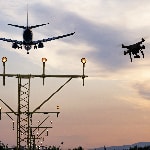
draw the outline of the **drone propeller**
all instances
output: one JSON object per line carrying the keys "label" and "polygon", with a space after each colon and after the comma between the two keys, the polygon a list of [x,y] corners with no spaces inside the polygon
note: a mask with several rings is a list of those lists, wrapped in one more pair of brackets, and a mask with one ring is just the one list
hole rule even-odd
{"label": "drone propeller", "polygon": [[146,41],[144,40],[146,39],[142,38],[142,42]]}

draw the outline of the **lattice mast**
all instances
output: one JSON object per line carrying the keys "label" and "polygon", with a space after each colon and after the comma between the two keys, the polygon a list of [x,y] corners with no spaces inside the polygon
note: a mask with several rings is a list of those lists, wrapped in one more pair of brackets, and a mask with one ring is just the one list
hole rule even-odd
{"label": "lattice mast", "polygon": [[[18,109],[16,113],[8,104],[6,104],[1,98],[0,101],[11,111],[9,112],[3,112],[6,113],[13,121],[13,131],[14,129],[14,121],[10,115],[8,114],[11,113],[12,113],[16,115],[17,117],[17,149],[20,150],[22,145],[23,146],[25,142],[27,144],[26,147],[28,149],[34,148],[30,145],[32,144],[35,145],[35,139],[37,139],[34,134],[32,133],[32,129],[43,128],[44,128],[43,133],[47,129],[53,127],[39,127],[41,126],[36,127],[32,127],[32,115],[35,113],[41,113],[45,114],[52,113],[57,113],[57,117],[60,112],[39,112],[38,110],[47,102],[58,92],[69,82],[74,78],[82,78],[83,80],[83,87],[84,85],[84,81],[85,77],[89,77],[84,74],[84,71],[86,60],[85,58],[82,58],[81,61],[83,64],[83,74],[81,75],[46,75],[45,72],[45,63],[47,60],[46,58],[42,58],[43,66],[43,72],[41,75],[23,74],[6,74],[5,71],[5,63],[7,60],[6,56],[2,58],[3,66],[3,74],[0,74],[1,77],[3,77],[3,84],[5,87],[5,77],[13,77],[18,78]],[[36,108],[31,112],[29,109],[30,109],[29,99],[30,97],[30,82],[31,78],[37,78],[37,77],[43,79],[43,86],[44,84],[44,80],[45,78],[49,77],[62,78],[70,78],[52,94],[45,100]],[[1,106],[0,108],[0,121],[1,119]],[[28,82],[23,82],[26,80]]]}
{"label": "lattice mast", "polygon": [[29,105],[30,89],[30,78],[25,79],[28,81],[25,83],[24,84],[21,77],[18,77],[18,106],[17,123],[17,147],[19,147],[20,149],[21,144],[22,146],[25,141],[27,143],[27,147],[29,147],[29,140],[28,140],[30,136],[29,125],[30,127],[30,120],[29,115],[30,109],[29,111],[30,105]]}

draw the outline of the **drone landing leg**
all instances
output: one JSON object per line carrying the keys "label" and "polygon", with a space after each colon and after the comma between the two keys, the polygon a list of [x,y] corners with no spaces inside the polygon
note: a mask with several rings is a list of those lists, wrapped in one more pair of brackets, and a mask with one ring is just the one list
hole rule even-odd
{"label": "drone landing leg", "polygon": [[141,49],[141,53],[144,59],[144,53]]}
{"label": "drone landing leg", "polygon": [[131,63],[132,61],[131,52],[130,54],[129,52]]}

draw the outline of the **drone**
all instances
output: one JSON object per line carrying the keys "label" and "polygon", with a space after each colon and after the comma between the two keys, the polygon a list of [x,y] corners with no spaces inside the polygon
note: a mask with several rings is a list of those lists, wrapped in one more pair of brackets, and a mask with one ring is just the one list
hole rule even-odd
{"label": "drone", "polygon": [[143,38],[142,37],[141,41],[131,45],[127,46],[126,47],[123,43],[122,46],[122,48],[128,48],[126,49],[128,50],[124,51],[124,55],[129,54],[130,56],[131,61],[132,63],[132,56],[131,55],[133,55],[135,59],[136,58],[140,58],[139,52],[141,52],[141,53],[144,59],[144,54],[143,49],[145,49],[145,46],[141,44],[146,40]]}

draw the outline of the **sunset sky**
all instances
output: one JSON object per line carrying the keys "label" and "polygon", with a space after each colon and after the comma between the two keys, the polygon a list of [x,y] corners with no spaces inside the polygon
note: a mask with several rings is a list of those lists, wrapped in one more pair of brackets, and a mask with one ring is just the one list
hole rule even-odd
{"label": "sunset sky", "polygon": [[[85,74],[89,76],[85,80],[85,87],[82,86],[82,79],[72,79],[67,85],[42,107],[40,111],[58,111],[55,106],[60,105],[60,114],[58,118],[52,114],[49,119],[53,121],[53,128],[49,130],[49,136],[45,138],[43,145],[59,145],[64,141],[63,148],[71,148],[81,146],[85,148],[93,148],[106,146],[130,144],[138,142],[147,142],[150,138],[150,43],[150,0],[144,0],[90,0],[34,0],[28,1],[29,19],[29,25],[33,25],[47,23],[51,23],[45,26],[33,29],[33,40],[38,40],[74,32],[76,33],[72,36],[44,43],[45,48],[35,50],[31,48],[29,56],[24,49],[12,49],[12,44],[6,42],[0,41],[0,57],[6,56],[8,60],[6,64],[6,73],[27,74],[42,74],[42,65],[41,58],[46,57],[48,61],[46,63],[46,74],[63,74],[82,75],[82,67],[81,58],[84,57],[88,60],[85,66]],[[27,1],[17,0],[1,0],[0,9],[0,38],[8,38],[16,40],[22,40],[22,29],[9,26],[6,24],[10,24],[26,25]],[[45,78],[45,86],[42,85],[42,79],[33,78],[31,84],[30,111],[34,110],[38,106],[62,85],[67,81],[67,79],[49,78]],[[2,84],[2,78],[0,78],[0,98],[8,104],[16,111],[17,109],[17,78],[7,78],[5,88]],[[14,132],[12,129],[12,121],[6,114],[2,114],[2,119],[0,122],[0,140],[9,146],[16,145],[16,121]],[[141,40],[142,36],[146,40],[144,43],[146,49],[144,50],[145,58],[135,59],[131,63],[129,55],[124,56],[121,46],[122,42],[126,45],[133,44]],[[46,117],[42,115],[36,115],[33,121],[36,125],[38,120],[42,120]],[[1,103],[2,111],[8,111],[8,108]],[[0,68],[0,73],[4,71],[1,63]],[[16,120],[16,116],[12,115],[12,118]]]}

